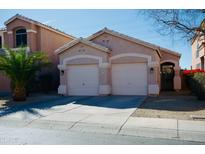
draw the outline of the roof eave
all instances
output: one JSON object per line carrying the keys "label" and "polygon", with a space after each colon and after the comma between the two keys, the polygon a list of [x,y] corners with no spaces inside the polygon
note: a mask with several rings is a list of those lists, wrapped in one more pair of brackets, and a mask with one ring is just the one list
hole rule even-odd
{"label": "roof eave", "polygon": [[89,43],[84,40],[83,41],[80,37],[80,39],[77,39],[68,43],[61,47],[56,50],[55,51],[56,54],[60,54],[66,50],[70,49],[71,48],[77,44],[79,43],[83,43],[84,44],[100,50],[107,53],[110,53],[110,49],[109,49],[105,47],[97,47],[100,45],[97,44],[93,45],[95,44],[91,42]]}
{"label": "roof eave", "polygon": [[77,39],[75,37],[65,33],[59,31],[54,29],[54,28],[49,27],[41,23],[36,21],[37,22],[35,22],[31,20],[33,19],[29,20],[25,18],[20,15],[16,14],[18,15],[16,15],[4,22],[5,25],[9,24],[11,22],[16,19],[20,19],[25,21],[39,26],[52,31],[56,33],[60,34],[66,37],[68,37],[72,39]]}

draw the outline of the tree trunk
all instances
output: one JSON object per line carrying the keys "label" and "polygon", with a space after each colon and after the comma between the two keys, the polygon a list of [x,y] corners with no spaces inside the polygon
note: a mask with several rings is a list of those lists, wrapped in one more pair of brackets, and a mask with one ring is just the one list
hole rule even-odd
{"label": "tree trunk", "polygon": [[16,101],[25,101],[26,99],[26,90],[24,86],[15,86],[14,90],[13,91],[13,100]]}

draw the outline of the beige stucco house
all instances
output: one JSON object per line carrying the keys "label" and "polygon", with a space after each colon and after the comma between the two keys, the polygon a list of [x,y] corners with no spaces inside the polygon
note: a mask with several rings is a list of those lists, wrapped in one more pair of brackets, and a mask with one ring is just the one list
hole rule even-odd
{"label": "beige stucco house", "polygon": [[158,95],[161,90],[180,90],[181,88],[180,67],[179,62],[181,54],[140,40],[117,32],[106,28],[96,33],[85,39],[79,38],[67,43],[55,51],[59,56],[59,63],[58,67],[60,71],[60,85],[58,89],[58,93],[64,95],[138,95]]}
{"label": "beige stucco house", "polygon": [[193,39],[191,44],[192,48],[192,69],[203,69],[204,71],[205,67],[205,57],[204,59],[205,55],[205,36],[203,35],[200,36],[200,34],[197,34]]}
{"label": "beige stucco house", "polygon": [[[32,52],[41,51],[45,52],[48,56],[50,61],[53,63],[53,67],[49,69],[49,70],[53,76],[53,80],[52,85],[53,89],[57,89],[57,88],[59,84],[59,71],[57,68],[57,64],[59,63],[59,59],[57,55],[56,55],[54,51],[61,46],[67,42],[69,42],[75,39],[76,38],[59,30],[32,19],[29,18],[18,14],[17,14],[6,21],[5,22],[5,28],[1,29],[0,30],[0,50],[2,50],[3,46],[4,45],[13,49],[18,49],[18,47],[22,45],[27,47],[28,52]],[[8,78],[1,72],[0,73],[0,92],[6,92],[10,91],[10,82]]]}

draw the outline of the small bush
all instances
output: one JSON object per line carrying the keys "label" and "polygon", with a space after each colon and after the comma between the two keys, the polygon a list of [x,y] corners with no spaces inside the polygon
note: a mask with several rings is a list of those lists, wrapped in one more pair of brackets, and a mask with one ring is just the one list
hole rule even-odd
{"label": "small bush", "polygon": [[199,100],[204,100],[205,98],[205,73],[195,73],[193,77],[193,82],[191,83],[192,85],[193,91],[196,95]]}
{"label": "small bush", "polygon": [[199,100],[205,100],[205,74],[204,70],[200,70],[199,69],[195,70],[186,70],[183,72],[186,78],[186,82],[188,86],[192,92],[192,93],[196,95]]}
{"label": "small bush", "polygon": [[52,84],[53,80],[53,77],[51,73],[43,73],[45,74],[41,74],[39,77],[40,86],[42,91],[43,92],[45,93],[49,93],[52,89],[53,82]]}

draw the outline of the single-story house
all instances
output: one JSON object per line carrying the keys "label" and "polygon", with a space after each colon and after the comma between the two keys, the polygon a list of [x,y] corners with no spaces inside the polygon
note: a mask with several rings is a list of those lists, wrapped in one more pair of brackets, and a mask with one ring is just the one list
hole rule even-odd
{"label": "single-story house", "polygon": [[64,95],[158,95],[161,90],[180,90],[181,88],[180,68],[179,61],[181,55],[178,53],[141,40],[134,38],[106,28],[103,29],[87,38],[79,38],[67,43],[55,51],[59,56],[59,63],[58,67],[60,71],[60,85],[58,89],[58,93]]}

